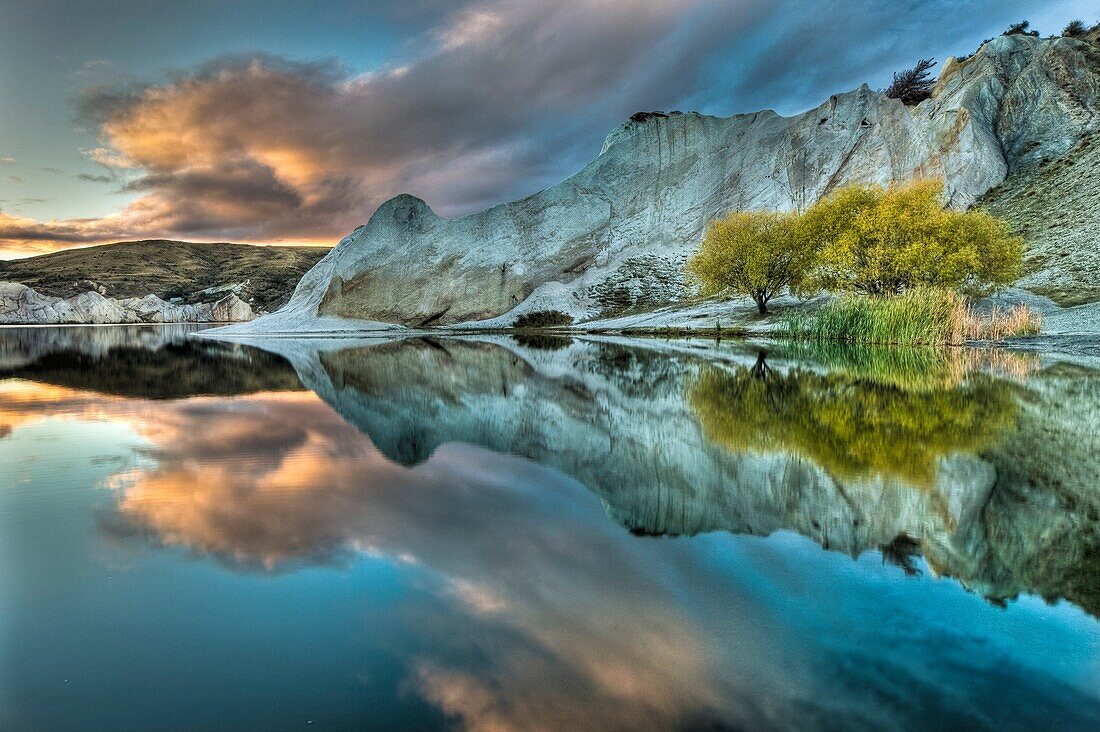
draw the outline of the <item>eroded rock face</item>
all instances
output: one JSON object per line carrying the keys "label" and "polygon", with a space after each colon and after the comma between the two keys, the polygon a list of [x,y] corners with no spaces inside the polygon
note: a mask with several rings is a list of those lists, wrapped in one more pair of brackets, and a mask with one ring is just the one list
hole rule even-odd
{"label": "eroded rock face", "polygon": [[599,156],[576,175],[533,196],[458,219],[441,219],[420,199],[404,194],[387,202],[304,277],[284,311],[245,330],[263,331],[268,325],[305,330],[320,317],[335,316],[419,326],[478,321],[507,326],[522,311],[557,309],[579,318],[613,314],[639,306],[675,302],[686,295],[681,268],[710,219],[735,209],[793,209],[806,207],[839,186],[859,182],[890,184],[922,177],[943,177],[949,206],[967,208],[1017,167],[1064,154],[1100,124],[1100,51],[1090,42],[1064,38],[1042,39],[1021,35],[996,38],[964,62],[948,61],[932,98],[912,109],[866,87],[832,97],[818,108],[788,118],[769,111],[723,118],[691,114],[637,114],[609,135]]}
{"label": "eroded rock face", "polygon": [[0,324],[116,324],[139,323],[232,322],[250,321],[253,316],[251,307],[233,293],[214,303],[190,304],[169,303],[152,294],[139,298],[127,298],[120,300],[106,297],[93,290],[67,299],[47,296],[19,283],[0,282]]}

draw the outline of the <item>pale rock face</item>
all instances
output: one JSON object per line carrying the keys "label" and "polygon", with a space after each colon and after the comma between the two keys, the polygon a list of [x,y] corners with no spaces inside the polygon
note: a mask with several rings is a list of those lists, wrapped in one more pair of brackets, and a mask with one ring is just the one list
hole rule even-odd
{"label": "pale rock face", "polygon": [[693,114],[638,114],[609,134],[599,156],[571,178],[527,198],[456,219],[441,219],[420,199],[404,194],[387,202],[304,277],[285,309],[236,331],[323,330],[337,317],[421,327],[476,321],[481,325],[510,325],[521,312],[555,308],[579,318],[605,316],[628,309],[676,302],[687,294],[682,275],[684,261],[696,247],[707,221],[736,209],[800,209],[850,182],[892,184],[922,177],[944,178],[947,204],[964,209],[1005,178],[1011,168],[1040,157],[1063,154],[1100,123],[1100,54],[1094,45],[1078,40],[1006,36],[993,40],[965,62],[948,61],[932,98],[911,109],[866,87],[832,97],[818,108],[786,119],[771,111],[721,118]]}
{"label": "pale rock face", "polygon": [[212,309],[212,320],[218,322],[237,322],[248,321],[252,319],[252,308],[235,294],[231,294],[213,304]]}
{"label": "pale rock face", "polygon": [[155,295],[118,300],[106,297],[95,291],[89,291],[67,299],[45,296],[22,284],[0,281],[0,324],[113,324],[146,323],[223,322],[240,322],[250,320],[253,316],[250,306],[232,293],[217,302],[193,305],[167,303]]}

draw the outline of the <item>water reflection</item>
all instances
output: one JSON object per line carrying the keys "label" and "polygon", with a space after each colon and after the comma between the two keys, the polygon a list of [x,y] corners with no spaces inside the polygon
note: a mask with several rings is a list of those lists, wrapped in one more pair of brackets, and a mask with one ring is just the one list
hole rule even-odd
{"label": "water reflection", "polygon": [[[364,557],[392,563],[408,583],[378,641],[401,665],[404,685],[453,720],[474,728],[564,728],[737,726],[751,728],[916,727],[922,724],[1023,727],[1046,722],[1084,728],[1097,718],[1100,630],[1071,608],[1019,603],[1006,615],[977,598],[1006,602],[1022,593],[1069,600],[1095,615],[1100,613],[1100,529],[1096,423],[1100,408],[1100,378],[1080,367],[980,358],[959,362],[919,354],[900,363],[883,354],[716,352],[580,340],[555,344],[421,339],[361,345],[280,342],[277,356],[239,347],[225,351],[225,360],[251,364],[253,374],[225,382],[226,392],[163,401],[163,390],[139,397],[125,368],[124,388],[113,383],[114,368],[136,361],[104,352],[84,383],[40,353],[17,366],[20,380],[2,381],[0,454],[34,422],[58,415],[92,424],[123,422],[137,435],[139,458],[110,470],[98,489],[112,499],[95,511],[97,531],[114,543],[178,548],[236,570],[291,580],[320,565],[351,572]],[[957,576],[973,595],[947,583],[905,580],[905,572]],[[294,374],[310,391],[276,391]],[[671,542],[636,535],[702,535]],[[853,557],[821,551],[792,533]]]}
{"label": "water reflection", "polygon": [[[638,535],[692,535],[713,531],[764,536],[787,529],[854,557],[873,549],[908,569],[920,553],[937,574],[952,576],[997,603],[1027,593],[1070,600],[1100,614],[1100,497],[1093,425],[1100,410],[1100,380],[1071,367],[1054,367],[1028,381],[1036,360],[998,352],[822,350],[728,351],[722,361],[683,352],[662,352],[599,342],[514,347],[482,341],[417,339],[330,350],[293,349],[283,357],[260,351],[169,339],[170,347],[111,350],[86,371],[84,358],[55,353],[9,372],[64,384],[82,379],[109,393],[127,392],[165,370],[202,369],[204,357],[222,364],[195,380],[237,393],[298,383],[291,361],[308,387],[371,440],[364,441],[312,397],[270,393],[230,404],[196,398],[142,416],[138,429],[150,442],[154,467],[118,476],[120,525],[136,528],[162,542],[269,569],[354,554],[372,532],[358,525],[388,502],[378,491],[406,493],[425,479],[420,469],[442,445],[461,443],[532,460],[576,479],[601,499],[610,518]],[[81,393],[52,390],[30,399],[71,413]],[[187,379],[149,389],[153,398],[191,386]],[[6,430],[25,408],[10,392]]]}
{"label": "water reflection", "polygon": [[993,444],[1016,423],[1017,399],[1010,386],[976,369],[970,374],[959,351],[916,353],[899,349],[870,351],[851,349],[854,364],[819,372],[812,369],[815,360],[783,371],[769,366],[763,350],[752,367],[708,367],[691,382],[687,399],[700,419],[706,438],[736,452],[770,451],[791,453],[807,458],[835,478],[854,482],[872,477],[895,478],[921,488],[934,485],[940,460],[954,454],[976,455]]}
{"label": "water reflection", "polygon": [[228,395],[273,390],[302,389],[293,370],[284,359],[261,350],[188,338],[203,325],[166,325],[161,326],[62,327],[58,328],[5,328],[0,339],[0,379],[15,378],[112,394],[157,399],[178,398],[197,395]]}

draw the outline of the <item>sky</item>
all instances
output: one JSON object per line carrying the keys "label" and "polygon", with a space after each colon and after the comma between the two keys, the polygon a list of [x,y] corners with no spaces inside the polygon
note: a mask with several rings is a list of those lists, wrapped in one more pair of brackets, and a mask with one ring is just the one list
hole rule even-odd
{"label": "sky", "polygon": [[680,109],[724,116],[769,108],[791,115],[865,82],[878,89],[919,58],[966,54],[1019,19],[1045,34],[1058,33],[1069,19],[1100,20],[1094,0],[591,0],[329,0],[325,2],[258,0],[151,3],[144,0],[0,0],[0,258],[22,257],[88,244],[148,238],[281,244],[333,244],[367,219],[379,204],[400,192],[421,196],[439,215],[458,216],[535,192],[566,178],[598,154],[604,135],[636,111]]}

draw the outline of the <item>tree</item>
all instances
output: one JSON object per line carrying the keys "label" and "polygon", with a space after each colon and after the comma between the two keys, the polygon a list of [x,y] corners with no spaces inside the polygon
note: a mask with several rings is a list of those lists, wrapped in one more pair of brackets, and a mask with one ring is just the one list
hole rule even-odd
{"label": "tree", "polygon": [[1062,35],[1068,37],[1079,38],[1085,36],[1087,32],[1087,29],[1084,23],[1079,19],[1075,19],[1068,23],[1064,29]]}
{"label": "tree", "polygon": [[755,301],[760,314],[767,314],[767,303],[786,287],[796,292],[804,285],[815,255],[806,242],[796,236],[797,214],[781,212],[750,211],[733,213],[709,224],[698,252],[687,263],[687,274],[700,284],[701,294],[709,296],[747,295]]}
{"label": "tree", "polygon": [[889,189],[873,186],[854,186],[843,188],[815,204],[798,220],[796,237],[804,246],[820,253],[815,283],[826,289],[858,292],[874,295],[892,295],[917,286],[958,289],[970,294],[982,294],[1011,283],[1020,275],[1023,241],[1012,233],[1007,224],[984,211],[958,212],[942,208],[943,183],[929,179]]}
{"label": "tree", "polygon": [[920,59],[914,67],[899,73],[894,73],[892,84],[883,91],[887,97],[900,99],[905,105],[913,105],[918,104],[931,96],[934,80],[930,78],[930,70],[937,64],[933,59]]}

